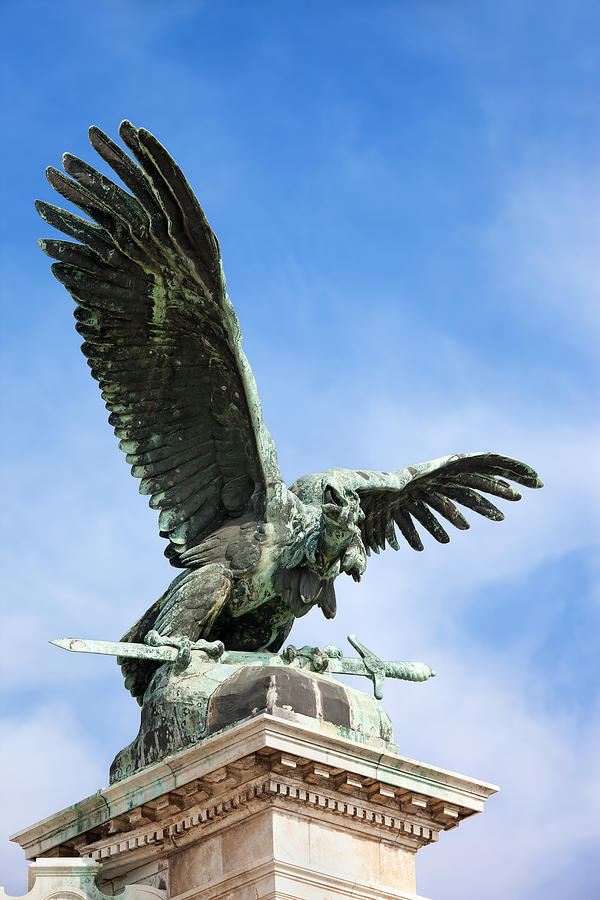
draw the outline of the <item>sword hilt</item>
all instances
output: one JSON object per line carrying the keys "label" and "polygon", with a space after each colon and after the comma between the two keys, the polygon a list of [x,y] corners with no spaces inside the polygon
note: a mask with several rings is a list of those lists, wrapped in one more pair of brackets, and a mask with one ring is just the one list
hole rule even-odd
{"label": "sword hilt", "polygon": [[372,651],[358,641],[355,635],[348,635],[347,638],[349,642],[361,657],[368,673],[368,677],[372,680],[374,688],[374,696],[380,700],[383,698],[383,686],[387,671],[386,664]]}

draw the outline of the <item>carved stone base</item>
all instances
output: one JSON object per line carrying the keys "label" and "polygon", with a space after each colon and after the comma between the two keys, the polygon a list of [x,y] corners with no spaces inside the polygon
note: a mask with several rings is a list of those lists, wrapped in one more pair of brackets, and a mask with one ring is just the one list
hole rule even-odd
{"label": "carved stone base", "polygon": [[379,701],[365,692],[351,687],[328,675],[287,667],[240,664],[207,663],[195,656],[183,673],[178,673],[171,664],[162,665],[156,673],[144,697],[139,733],[133,742],[117,754],[110,768],[110,783],[124,778],[138,770],[187,747],[197,745],[211,735],[262,712],[302,723],[319,722],[349,736],[355,733],[359,738],[377,740],[384,745],[393,740],[392,724]]}
{"label": "carved stone base", "polygon": [[415,854],[420,848],[437,841],[439,835],[482,809],[485,801],[497,788],[402,757],[394,746],[344,738],[324,722],[305,725],[264,713],[143,769],[13,837],[25,850],[27,857],[81,856],[101,863],[101,890],[112,896],[128,885],[143,884],[166,890],[171,900],[310,900],[364,898],[415,900]]}

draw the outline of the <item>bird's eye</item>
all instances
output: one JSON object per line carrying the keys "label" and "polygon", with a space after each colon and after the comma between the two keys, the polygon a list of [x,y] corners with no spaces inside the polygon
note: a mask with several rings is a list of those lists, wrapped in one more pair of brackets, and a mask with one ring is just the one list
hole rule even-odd
{"label": "bird's eye", "polygon": [[328,504],[333,504],[339,506],[344,506],[344,500],[336,489],[332,486],[328,485],[325,490],[324,495],[324,502]]}

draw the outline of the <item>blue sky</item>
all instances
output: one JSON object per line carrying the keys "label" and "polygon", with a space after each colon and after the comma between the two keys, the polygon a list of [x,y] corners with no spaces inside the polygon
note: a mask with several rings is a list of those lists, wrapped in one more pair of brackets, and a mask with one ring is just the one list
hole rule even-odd
{"label": "blue sky", "polygon": [[[599,724],[598,387],[600,195],[600,11],[589,2],[242,2],[3,2],[4,153],[2,234],[4,483],[2,553],[5,559],[0,738],[4,774],[2,832],[11,833],[106,785],[109,762],[137,731],[138,712],[111,660],[65,655],[45,642],[65,634],[117,639],[172,578],[151,512],[129,474],[78,346],[69,296],[54,279],[34,239],[49,232],[33,211],[33,197],[53,200],[43,172],[67,150],[95,164],[86,129],[94,122],[114,136],[122,117],[155,132],[185,170],[220,240],[230,290],[286,480],[333,466],[390,469],[455,451],[495,449],[536,465],[547,487],[509,508],[505,523],[475,522],[445,547],[428,540],[423,555],[405,548],[372,559],[362,585],[338,582],[338,618],[328,623],[316,612],[296,624],[294,643],[343,643],[351,630],[387,658],[423,658],[441,673],[431,684],[387,686],[385,701],[402,753],[502,785],[483,813],[417,856],[418,893],[446,900],[583,900],[600,891],[596,861]],[[12,895],[26,890],[21,851],[1,839],[0,881]]]}

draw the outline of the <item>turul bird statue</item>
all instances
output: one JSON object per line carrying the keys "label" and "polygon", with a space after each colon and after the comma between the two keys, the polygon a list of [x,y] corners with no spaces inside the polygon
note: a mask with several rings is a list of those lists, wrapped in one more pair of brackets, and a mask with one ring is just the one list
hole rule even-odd
{"label": "turul bird statue", "polygon": [[[121,640],[141,643],[151,633],[156,641],[175,644],[184,639],[222,641],[228,650],[278,651],[296,619],[317,605],[328,619],[336,614],[334,581],[342,572],[360,581],[370,552],[399,547],[395,527],[413,550],[424,549],[415,521],[442,544],[450,539],[435,513],[460,530],[470,527],[456,503],[495,521],[504,516],[483,494],[515,502],[521,495],[507,480],[532,488],[542,486],[536,472],[526,464],[492,452],[450,455],[390,472],[334,469],[302,477],[288,488],[282,480],[273,441],[264,424],[255,380],[243,351],[239,323],[226,291],[219,244],[190,186],[176,163],[151,133],[124,120],[119,136],[137,162],[96,126],[89,129],[90,142],[128,191],[68,152],[61,158],[66,173],[49,166],[46,174],[52,187],[90,218],[84,218],[40,200],[35,203],[41,218],[74,240],[42,239],[39,246],[54,260],[52,271],[75,299],[76,330],[84,337],[82,350],[99,385],[119,444],[152,508],[159,510],[159,534],[169,542],[165,554],[181,571],[168,588]],[[139,702],[159,663],[151,660],[120,659],[127,687]]]}

